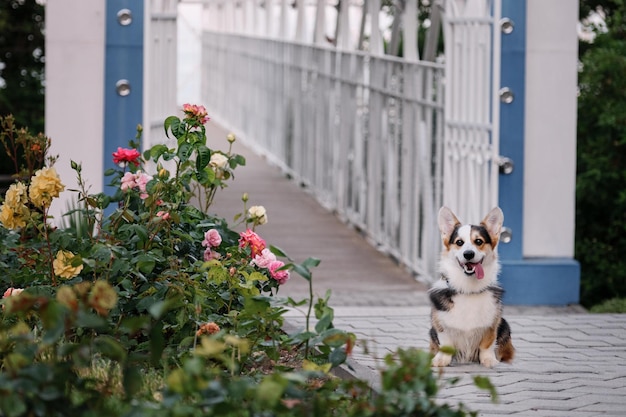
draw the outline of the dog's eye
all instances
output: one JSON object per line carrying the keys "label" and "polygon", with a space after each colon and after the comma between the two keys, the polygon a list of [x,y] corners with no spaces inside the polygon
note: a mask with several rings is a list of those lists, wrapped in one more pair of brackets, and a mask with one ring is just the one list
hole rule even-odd
{"label": "dog's eye", "polygon": [[459,239],[458,238],[455,242],[456,245],[460,247],[463,246],[464,242],[463,240]]}
{"label": "dog's eye", "polygon": [[476,239],[475,242],[476,245],[479,246],[483,245],[484,241],[481,239]]}

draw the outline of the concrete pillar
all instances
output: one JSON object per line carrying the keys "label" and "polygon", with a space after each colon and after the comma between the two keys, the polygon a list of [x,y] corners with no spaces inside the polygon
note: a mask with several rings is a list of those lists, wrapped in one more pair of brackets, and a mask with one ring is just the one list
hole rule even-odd
{"label": "concrete pillar", "polygon": [[[91,193],[102,191],[104,182],[102,153],[104,138],[104,95],[105,41],[105,0],[80,1],[70,0],[57,0],[46,3],[46,67],[45,128],[47,136],[52,138],[51,155],[60,154],[55,167],[67,189],[77,188],[76,177],[70,166],[71,159],[82,164],[82,175],[91,186]],[[62,214],[66,212],[66,205],[76,195],[66,190],[51,208],[51,214],[55,216],[55,223],[60,224]]]}
{"label": "concrete pillar", "polygon": [[574,259],[575,195],[577,56],[577,39],[578,3],[567,0],[542,1],[538,0],[502,0],[502,18],[507,20],[507,30],[500,33],[502,49],[501,70],[501,87],[509,89],[513,99],[500,101],[500,154],[514,161],[514,170],[509,174],[501,174],[499,180],[499,203],[505,214],[505,226],[511,230],[511,242],[502,241],[499,247],[502,264],[501,280],[506,292],[504,301],[513,304],[549,304],[560,305],[579,302],[580,280],[580,266]]}

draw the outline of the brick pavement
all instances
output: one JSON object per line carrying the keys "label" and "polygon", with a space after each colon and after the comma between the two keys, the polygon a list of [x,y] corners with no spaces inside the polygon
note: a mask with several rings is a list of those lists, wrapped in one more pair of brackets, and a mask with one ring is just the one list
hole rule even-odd
{"label": "brick pavement", "polygon": [[[513,364],[500,364],[491,370],[476,364],[458,364],[442,370],[442,382],[459,376],[459,383],[442,388],[439,400],[452,404],[461,402],[482,416],[508,416],[512,415],[545,417],[568,416],[574,417],[611,416],[626,416],[626,315],[600,315],[581,313],[579,308],[505,308],[505,315],[511,326],[517,355]],[[353,370],[352,375],[371,382],[377,388],[379,370],[384,356],[398,348],[428,348],[429,307],[335,307],[335,327],[355,333],[359,340],[352,359]],[[499,394],[499,403],[493,404],[487,392],[474,387],[472,380],[473,375],[488,376]],[[293,326],[302,326],[301,314],[290,312],[287,321]],[[369,353],[363,353],[366,345]]]}
{"label": "brick pavement", "polygon": [[[290,181],[278,170],[237,141],[234,151],[245,155],[249,163],[236,171],[236,181],[220,193],[211,211],[229,220],[242,208],[241,194],[248,191],[253,205],[259,204],[267,206],[270,222],[258,230],[269,242],[284,249],[298,262],[312,255],[323,261],[314,272],[315,293],[322,296],[329,288],[333,293],[330,303],[335,309],[335,326],[358,335],[359,341],[351,362],[357,376],[369,381],[376,387],[382,357],[400,347],[428,348],[429,310],[425,287],[387,257],[368,245],[358,233],[339,222],[335,216],[320,207],[306,190]],[[459,365],[443,369],[442,378],[461,377],[456,385],[443,388],[439,396],[440,401],[455,403],[462,402],[483,416],[516,415],[520,416],[557,417],[626,416],[626,315],[588,315],[580,307],[550,308],[527,308],[506,306],[505,315],[511,326],[518,357],[512,365],[502,364],[491,370],[477,365]],[[486,393],[473,386],[472,375],[488,375],[499,393],[500,402],[494,405]],[[307,296],[307,286],[305,280],[294,277],[279,294],[299,298]],[[226,131],[212,122],[207,128],[209,146],[224,150]],[[288,328],[303,326],[304,319],[299,312],[289,312],[286,319]],[[370,354],[363,352],[366,344]]]}

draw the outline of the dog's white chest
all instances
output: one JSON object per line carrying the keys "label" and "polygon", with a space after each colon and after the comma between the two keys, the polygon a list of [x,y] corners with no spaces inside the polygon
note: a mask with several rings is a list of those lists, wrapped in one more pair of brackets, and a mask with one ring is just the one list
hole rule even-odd
{"label": "dog's white chest", "polygon": [[489,291],[479,294],[458,294],[452,297],[453,307],[447,311],[441,311],[438,316],[443,325],[447,327],[465,331],[480,328],[486,328],[492,326],[498,313],[498,306],[496,301]]}

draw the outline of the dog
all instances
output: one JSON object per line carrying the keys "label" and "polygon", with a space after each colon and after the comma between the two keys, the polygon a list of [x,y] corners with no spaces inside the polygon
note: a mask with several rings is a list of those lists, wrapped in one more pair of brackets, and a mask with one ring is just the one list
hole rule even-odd
{"label": "dog", "polygon": [[[512,362],[515,354],[509,325],[502,316],[502,298],[504,291],[498,284],[497,279],[500,268],[497,253],[497,247],[504,218],[502,210],[498,207],[493,208],[478,225],[462,224],[448,207],[443,206],[439,211],[438,222],[443,246],[440,262],[441,278],[429,289],[429,296],[432,306],[431,313],[430,350],[433,355],[432,366],[437,367],[449,366],[453,359],[458,363],[477,362],[484,366],[490,368],[501,362]],[[442,349],[443,345],[453,348],[454,354],[451,349]]]}

